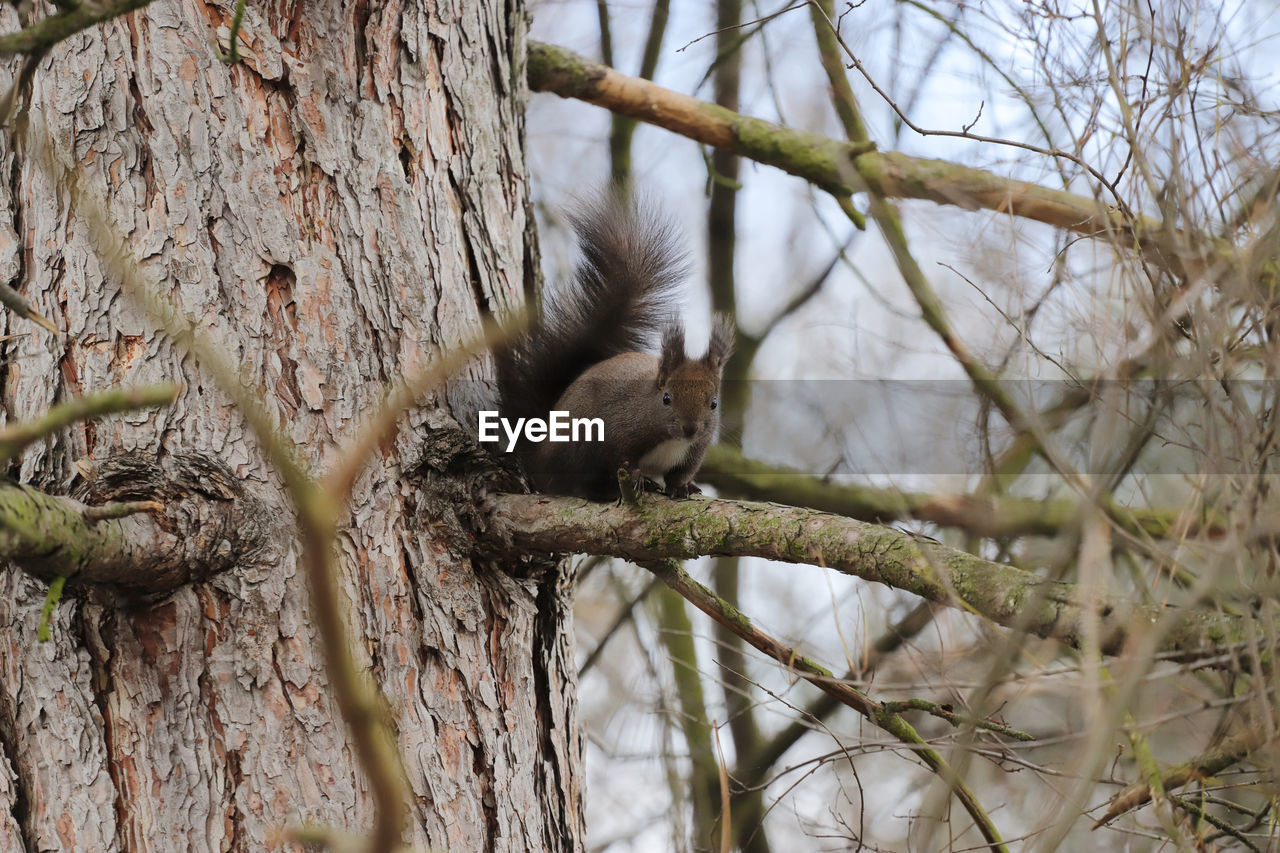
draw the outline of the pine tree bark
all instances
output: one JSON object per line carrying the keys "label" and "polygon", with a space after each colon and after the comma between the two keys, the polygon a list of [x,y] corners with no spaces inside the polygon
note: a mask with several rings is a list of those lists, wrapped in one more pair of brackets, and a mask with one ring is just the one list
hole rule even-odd
{"label": "pine tree bark", "polygon": [[[434,352],[475,336],[487,316],[507,314],[537,273],[523,151],[525,17],[515,1],[249,3],[243,27],[243,65],[223,65],[211,45],[230,22],[233,3],[157,0],[149,7],[67,39],[52,50],[35,75],[29,108],[0,140],[7,181],[0,183],[0,274],[62,330],[56,338],[6,315],[1,392],[9,419],[28,419],[68,396],[116,385],[177,381],[185,387],[174,408],[80,424],[26,450],[12,474],[54,493],[73,490],[78,460],[198,452],[220,458],[280,519],[269,548],[233,570],[154,601],[121,599],[71,587],[55,615],[52,643],[37,644],[36,627],[46,586],[14,567],[0,569],[0,851],[278,850],[283,827],[306,822],[358,833],[371,823],[371,802],[328,688],[284,492],[234,406],[201,368],[105,276],[64,175],[71,170],[104,198],[144,269],[203,335],[240,366],[314,470],[324,471],[390,382]],[[567,582],[562,573],[531,581],[473,565],[431,523],[443,507],[414,475],[431,427],[465,423],[490,392],[485,382],[453,383],[414,414],[356,485],[338,559],[354,649],[389,701],[414,798],[406,840],[428,850],[582,849],[582,750],[577,721]],[[466,379],[488,379],[488,365],[477,360]],[[16,13],[5,5],[0,27],[17,29]]]}

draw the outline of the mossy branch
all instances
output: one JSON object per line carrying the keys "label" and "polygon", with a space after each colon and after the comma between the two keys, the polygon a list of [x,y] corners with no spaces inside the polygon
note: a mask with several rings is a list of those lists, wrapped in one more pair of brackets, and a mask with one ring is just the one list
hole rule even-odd
{"label": "mossy branch", "polygon": [[219,48],[215,47],[215,52],[219,59],[225,64],[231,65],[238,64],[241,60],[239,49],[240,32],[246,10],[246,0],[236,0],[228,36],[228,50],[224,52]]}
{"label": "mossy branch", "polygon": [[58,576],[51,581],[41,612],[37,633],[38,642],[47,643],[51,638],[53,614],[60,601],[66,580],[66,577]]}
{"label": "mossy branch", "polygon": [[[1157,785],[1166,792],[1175,790],[1193,781],[1210,777],[1241,761],[1266,742],[1266,736],[1260,727],[1256,730],[1248,730],[1223,740],[1218,746],[1164,772]],[[1092,829],[1098,829],[1122,814],[1150,802],[1153,795],[1153,786],[1146,780],[1129,786],[1113,797],[1107,810],[1093,825]]]}
{"label": "mossy branch", "polygon": [[886,712],[897,713],[910,710],[921,711],[944,721],[955,727],[970,726],[1024,742],[1035,741],[1035,736],[1009,726],[986,719],[978,718],[956,711],[949,705],[919,698],[883,702],[882,706]]}
{"label": "mossy branch", "polygon": [[624,74],[557,45],[529,41],[528,79],[531,89],[580,100],[659,126],[707,145],[727,150],[803,178],[839,197],[869,191],[882,197],[920,199],[971,210],[982,209],[1038,221],[1079,235],[1110,238],[1119,246],[1138,248],[1150,261],[1188,275],[1229,257],[1232,249],[1221,241],[1203,257],[1177,251],[1170,240],[1173,235],[1158,219],[1140,216],[1128,218],[1092,198],[1000,176],[947,161],[918,158],[899,153],[876,151],[871,143],[852,143],[750,117]]}
{"label": "mossy branch", "polygon": [[[1081,507],[1080,502],[1068,498],[1045,500],[997,495],[920,493],[831,481],[803,472],[750,459],[734,449],[719,445],[710,448],[700,478],[726,496],[808,507],[866,521],[886,522],[911,519],[957,528],[982,537],[1004,538],[1034,535],[1053,535],[1077,528]],[[1125,531],[1158,537],[1180,537],[1197,534],[1218,537],[1225,531],[1225,518],[1186,511],[1160,508],[1128,510],[1112,504],[1111,514]]]}
{"label": "mossy branch", "polygon": [[530,40],[528,73],[531,89],[583,100],[632,118],[669,129],[700,142],[778,167],[835,193],[846,196],[853,191],[852,181],[856,175],[853,158],[872,149],[871,145],[852,146],[813,132],[792,130],[669,90],[643,79],[631,77],[560,47]]}
{"label": "mossy branch", "polygon": [[785,562],[818,565],[913,593],[927,600],[975,613],[995,623],[1081,648],[1086,617],[1099,620],[1102,652],[1118,655],[1132,636],[1147,629],[1161,631],[1156,651],[1176,659],[1195,659],[1243,641],[1244,627],[1240,617],[1197,609],[1138,604],[1099,596],[1069,583],[1045,581],[1034,574],[900,531],[814,510],[762,503],[699,499],[678,501],[659,496],[641,496],[636,506],[597,504],[576,499],[537,495],[499,494],[491,497],[482,519],[487,546],[509,554],[588,553],[619,557],[638,562],[706,556],[753,556]]}
{"label": "mossy branch", "polygon": [[[78,584],[107,585],[149,595],[162,594],[190,582],[257,561],[269,550],[280,515],[245,491],[237,477],[218,460],[202,454],[171,454],[162,463],[141,457],[122,457],[100,464],[84,497],[93,504],[68,496],[55,496],[25,484],[0,483],[0,557],[46,582],[61,577]],[[124,504],[110,503],[104,512],[96,504],[116,497],[129,498]],[[121,516],[120,509],[134,510]]]}

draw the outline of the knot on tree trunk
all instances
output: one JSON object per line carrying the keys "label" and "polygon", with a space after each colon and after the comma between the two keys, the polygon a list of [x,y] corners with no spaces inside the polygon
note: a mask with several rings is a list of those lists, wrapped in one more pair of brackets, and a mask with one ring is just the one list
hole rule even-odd
{"label": "knot on tree trunk", "polygon": [[500,566],[508,573],[524,578],[539,578],[554,570],[559,563],[559,556],[540,554],[513,554],[506,548],[494,548],[492,538],[486,535],[490,508],[489,495],[496,493],[526,493],[531,490],[513,454],[492,454],[469,433],[453,424],[436,426],[427,434],[422,457],[414,472],[425,498],[421,511],[456,555],[474,561],[476,565]]}
{"label": "knot on tree trunk", "polygon": [[[162,457],[130,453],[94,465],[70,496],[54,496],[24,484],[0,484],[0,554],[31,574],[46,580],[61,576],[75,583],[114,587],[135,595],[156,596],[242,565],[271,560],[279,541],[293,526],[286,512],[251,492],[227,465],[212,455],[192,452],[168,454]],[[157,502],[148,508],[137,502]]]}

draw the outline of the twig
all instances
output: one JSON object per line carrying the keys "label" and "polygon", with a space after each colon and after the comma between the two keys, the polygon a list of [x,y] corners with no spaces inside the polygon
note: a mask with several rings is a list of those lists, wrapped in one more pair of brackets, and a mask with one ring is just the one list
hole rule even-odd
{"label": "twig", "polygon": [[676,50],[677,53],[683,52],[692,45],[711,37],[730,31],[763,24],[776,18],[787,12],[802,8],[805,4],[805,0],[795,3],[756,19],[713,30],[702,35],[688,42]]}
{"label": "twig", "polygon": [[728,772],[719,735],[719,726],[712,724],[712,730],[717,760],[720,791],[721,812],[720,819],[720,853],[730,853],[733,840],[731,802]]}
{"label": "twig", "polygon": [[620,608],[617,616],[614,621],[604,632],[578,671],[578,677],[580,682],[585,675],[598,661],[609,642],[621,629],[625,625],[632,621],[635,608],[645,600],[657,586],[658,580],[651,579],[642,590]]}
{"label": "twig", "polygon": [[1170,796],[1170,801],[1180,808],[1191,813],[1194,817],[1215,827],[1222,833],[1234,838],[1254,853],[1261,853],[1261,849],[1247,838],[1243,832],[1187,799],[1182,797]]}
{"label": "twig", "polygon": [[504,328],[492,323],[486,325],[481,334],[459,343],[412,370],[388,392],[383,402],[356,430],[354,436],[340,454],[330,474],[324,478],[323,487],[335,503],[342,506],[349,498],[359,475],[369,463],[375,452],[394,435],[404,414],[428,391],[435,387],[481,353],[503,342],[520,328],[519,323]]}
{"label": "twig", "polygon": [[919,710],[943,720],[954,726],[969,726],[1003,735],[1024,742],[1036,741],[1036,736],[993,721],[955,712],[950,706],[927,700],[914,698],[905,700],[883,702],[882,706],[888,711],[896,713],[907,710]]}
{"label": "twig", "polygon": [[60,429],[82,420],[142,409],[173,405],[182,387],[171,384],[157,386],[138,388],[120,388],[79,397],[53,407],[44,416],[32,421],[11,424],[0,431],[0,460],[14,457],[31,444]]}
{"label": "twig", "polygon": [[[0,302],[20,317],[30,320],[53,334],[57,334],[57,327],[49,320],[37,312],[26,298],[11,287],[4,285],[0,285]],[[0,115],[6,114],[6,110],[0,105]]]}
{"label": "twig", "polygon": [[685,573],[675,561],[652,561],[639,563],[703,612],[753,646],[861,714],[875,725],[914,749],[927,766],[944,780],[972,818],[985,839],[997,850],[1005,849],[999,833],[982,806],[964,781],[956,776],[941,755],[927,745],[910,724],[851,686],[836,680],[831,672],[792,648],[783,645],[754,626],[746,616]]}
{"label": "twig", "polygon": [[153,500],[116,502],[86,507],[83,513],[85,520],[92,523],[104,520],[117,519],[144,512],[160,513],[164,511],[165,507],[163,503]]}
{"label": "twig", "polygon": [[231,65],[239,63],[241,59],[238,49],[239,35],[246,9],[246,0],[236,0],[236,5],[234,9],[229,31],[228,42],[228,50],[224,52],[219,47],[215,48],[216,56],[225,64]]}

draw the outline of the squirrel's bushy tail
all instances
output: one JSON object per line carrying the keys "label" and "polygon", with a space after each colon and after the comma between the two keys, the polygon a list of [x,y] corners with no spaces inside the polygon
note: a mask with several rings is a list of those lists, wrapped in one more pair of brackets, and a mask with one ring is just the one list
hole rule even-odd
{"label": "squirrel's bushy tail", "polygon": [[496,354],[504,418],[546,417],[560,396],[577,377],[592,365],[623,353],[651,351],[663,328],[675,321],[678,284],[687,271],[687,260],[675,227],[653,205],[631,200],[614,191],[577,207],[570,216],[579,242],[580,259],[572,282],[547,298],[529,330]]}

